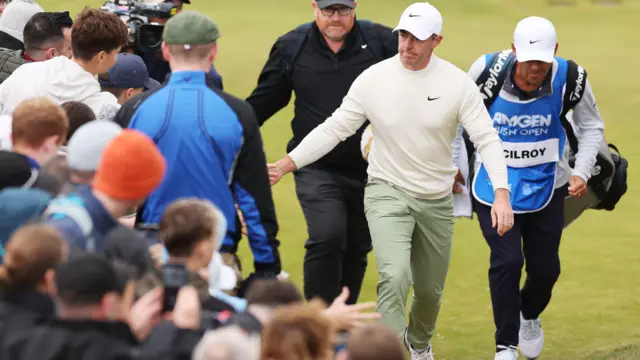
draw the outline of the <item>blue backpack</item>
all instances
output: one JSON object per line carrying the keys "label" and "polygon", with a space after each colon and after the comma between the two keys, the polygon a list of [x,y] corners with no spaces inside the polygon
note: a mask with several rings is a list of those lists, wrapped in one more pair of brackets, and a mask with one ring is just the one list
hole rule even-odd
{"label": "blue backpack", "polygon": [[67,216],[73,219],[78,225],[87,239],[87,250],[91,251],[93,241],[91,235],[93,228],[93,222],[89,214],[85,208],[78,204],[69,202],[55,201],[53,197],[47,192],[36,188],[25,189],[21,188],[8,188],[0,191],[0,264],[3,264],[4,249],[12,234],[19,228],[26,224],[39,222],[53,213]]}

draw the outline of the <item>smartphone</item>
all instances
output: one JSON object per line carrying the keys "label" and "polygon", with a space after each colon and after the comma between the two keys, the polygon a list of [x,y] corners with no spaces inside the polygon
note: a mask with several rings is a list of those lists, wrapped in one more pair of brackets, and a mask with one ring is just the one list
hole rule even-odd
{"label": "smartphone", "polygon": [[174,308],[179,290],[189,282],[187,269],[181,264],[165,264],[162,268],[164,289],[163,304],[163,312],[171,312]]}

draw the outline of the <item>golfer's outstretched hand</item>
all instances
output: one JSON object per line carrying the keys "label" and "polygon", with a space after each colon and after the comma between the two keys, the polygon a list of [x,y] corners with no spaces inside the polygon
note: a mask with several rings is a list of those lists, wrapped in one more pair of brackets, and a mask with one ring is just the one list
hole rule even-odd
{"label": "golfer's outstretched hand", "polygon": [[506,189],[497,189],[495,192],[495,199],[491,210],[492,222],[492,227],[497,228],[497,232],[501,237],[512,228],[514,224],[514,216],[510,201],[509,191]]}
{"label": "golfer's outstretched hand", "polygon": [[288,156],[286,156],[274,164],[267,164],[268,170],[269,178],[271,185],[275,185],[282,177],[288,173],[296,170],[296,166],[292,159]]}

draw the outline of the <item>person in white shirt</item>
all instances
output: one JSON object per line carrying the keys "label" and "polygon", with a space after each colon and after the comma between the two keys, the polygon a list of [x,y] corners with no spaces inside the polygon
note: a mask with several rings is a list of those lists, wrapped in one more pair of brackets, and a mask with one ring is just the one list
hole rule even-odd
{"label": "person in white shirt", "polygon": [[[469,74],[473,80],[479,79],[486,68],[491,66],[493,59],[502,60],[507,75],[501,88],[485,89],[481,88],[488,100],[497,92],[497,96],[488,109],[503,142],[508,169],[511,203],[516,214],[514,228],[505,236],[500,237],[491,226],[490,208],[492,201],[484,170],[489,165],[483,155],[475,161],[475,177],[472,183],[474,207],[483,235],[491,250],[489,280],[495,324],[496,360],[516,360],[518,347],[526,359],[536,359],[543,352],[544,336],[539,317],[549,304],[554,286],[560,274],[559,246],[564,225],[564,206],[567,195],[579,198],[587,194],[587,187],[604,134],[604,124],[598,112],[592,89],[582,68],[583,79],[579,79],[581,68],[577,68],[577,79],[569,79],[569,61],[556,56],[558,46],[555,28],[549,20],[538,17],[528,17],[518,23],[515,30],[511,50],[482,56],[472,65]],[[570,146],[561,118],[568,84],[585,80],[583,95],[572,109],[579,149],[575,155],[575,166],[571,168],[568,161]],[[522,269],[526,260],[527,277],[524,286],[520,287]],[[460,139],[454,147],[465,143]]]}
{"label": "person in white shirt", "polygon": [[59,104],[69,101],[81,101],[90,107],[98,115],[104,105],[118,105],[118,99],[108,92],[101,92],[101,88],[96,76],[100,73],[107,72],[116,61],[116,57],[122,46],[128,42],[128,30],[125,24],[114,14],[108,13],[98,9],[85,9],[77,17],[72,27],[71,40],[73,55],[71,59],[63,56],[55,57],[47,61],[30,63],[21,66],[0,85],[0,115],[10,115],[19,103],[29,98],[41,96],[46,97]]}
{"label": "person in white shirt", "polygon": [[[354,133],[369,119],[375,139],[371,146],[368,170],[369,179],[365,192],[365,210],[371,233],[379,274],[377,309],[399,336],[403,336],[414,359],[433,359],[431,345],[450,259],[453,224],[452,188],[457,169],[453,166],[452,147],[458,123],[462,123],[485,161],[487,170],[495,188],[495,201],[492,208],[493,224],[502,235],[512,227],[513,214],[509,200],[506,165],[502,145],[476,86],[465,72],[432,53],[441,42],[442,18],[438,10],[428,3],[414,3],[405,10],[396,29],[399,37],[399,55],[371,66],[355,80],[339,109],[305,138],[298,147],[276,163],[269,165],[271,181],[275,184],[285,174],[311,164]],[[405,330],[406,301],[411,283],[414,287],[413,302],[408,326]]]}

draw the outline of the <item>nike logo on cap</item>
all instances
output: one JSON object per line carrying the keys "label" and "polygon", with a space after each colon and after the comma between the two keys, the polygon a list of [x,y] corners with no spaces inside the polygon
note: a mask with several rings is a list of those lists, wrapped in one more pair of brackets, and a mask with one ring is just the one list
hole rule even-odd
{"label": "nike logo on cap", "polygon": [[418,17],[421,15],[411,14],[410,12],[409,17]]}
{"label": "nike logo on cap", "polygon": [[529,41],[530,44],[534,44],[540,41],[541,40],[538,40],[534,41]]}
{"label": "nike logo on cap", "polygon": [[430,97],[429,95],[428,100],[429,101],[433,101],[438,99],[441,97]]}

